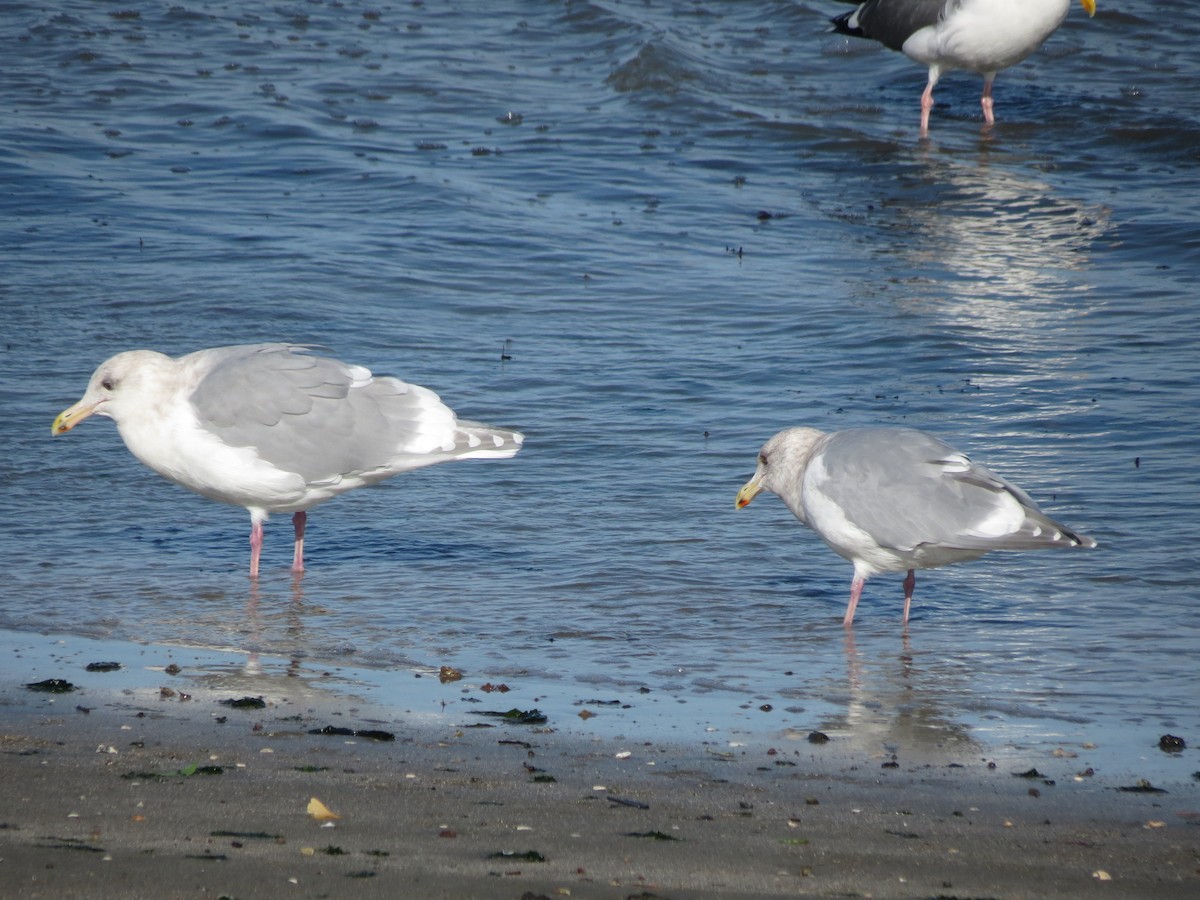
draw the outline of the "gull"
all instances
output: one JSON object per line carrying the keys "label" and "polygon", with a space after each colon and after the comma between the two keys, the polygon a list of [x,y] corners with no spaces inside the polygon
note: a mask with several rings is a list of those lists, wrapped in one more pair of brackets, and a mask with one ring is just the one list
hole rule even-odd
{"label": "gull", "polygon": [[761,447],[754,476],[737,492],[736,508],[744,508],[763,490],[779,495],[797,518],[855,567],[844,625],[850,627],[866,580],[874,574],[905,571],[903,624],[908,624],[916,570],[979,558],[989,551],[1096,546],[1096,542],[1046,517],[1025,491],[981,466],[936,437],[914,429],[883,427],[826,432],[799,426],[779,432]]}
{"label": "gull", "polygon": [[308,510],[340,494],[416,468],[459,459],[511,458],[522,447],[522,434],[460,419],[430,389],[389,377],[374,376],[368,369],[312,353],[309,347],[284,343],[264,343],[206,349],[175,358],[150,350],[132,350],[115,355],[97,367],[82,398],[55,418],[51,433],[62,435],[93,414],[113,419],[124,442],[137,459],[167,479],[211,499],[246,508],[252,520],[250,578],[258,578],[264,524],[270,513],[292,513],[295,538],[292,569],[303,572],[303,542]]}
{"label": "gull", "polygon": [[[994,124],[992,85],[997,72],[1017,64],[1037,50],[1058,29],[1069,11],[1071,0],[865,0],[853,10],[831,19],[836,32],[875,40],[929,67],[928,81],[921,100],[921,136],[927,135],[934,88],[943,72],[961,68],[984,76],[981,104],[986,124]],[[1095,16],[1095,0],[1080,0],[1088,16]]]}

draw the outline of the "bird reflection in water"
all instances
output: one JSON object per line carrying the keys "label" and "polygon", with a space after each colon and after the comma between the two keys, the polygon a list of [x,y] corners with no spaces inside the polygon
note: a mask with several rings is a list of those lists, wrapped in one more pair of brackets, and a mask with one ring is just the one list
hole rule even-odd
{"label": "bird reflection in water", "polygon": [[[943,697],[960,695],[967,690],[959,683],[963,678],[950,666],[935,662],[945,657],[929,657],[913,649],[909,632],[905,627],[898,653],[893,642],[881,643],[879,656],[862,652],[853,629],[844,631],[842,647],[845,659],[845,689],[830,691],[829,701],[843,708],[820,722],[819,729],[835,738],[839,749],[848,756],[882,760],[886,764],[897,761],[904,765],[905,754],[912,753],[923,762],[946,764],[979,754],[982,746],[971,736],[969,726],[947,716],[953,704],[941,702]],[[804,740],[809,732],[793,732],[792,738]]]}

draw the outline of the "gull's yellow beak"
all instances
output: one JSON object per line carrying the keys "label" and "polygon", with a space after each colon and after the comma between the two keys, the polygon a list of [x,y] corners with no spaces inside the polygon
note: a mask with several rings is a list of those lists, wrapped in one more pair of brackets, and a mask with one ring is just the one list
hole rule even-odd
{"label": "gull's yellow beak", "polygon": [[1081,4],[1085,11],[1088,13],[1089,17],[1095,16],[1096,6],[1095,0],[1081,0]]}
{"label": "gull's yellow beak", "polygon": [[72,429],[80,422],[92,415],[99,403],[80,401],[61,412],[55,419],[52,425],[52,435],[64,434]]}
{"label": "gull's yellow beak", "polygon": [[736,508],[742,508],[746,506],[760,493],[762,489],[760,481],[755,478],[745,484],[739,491],[736,498],[735,503]]}

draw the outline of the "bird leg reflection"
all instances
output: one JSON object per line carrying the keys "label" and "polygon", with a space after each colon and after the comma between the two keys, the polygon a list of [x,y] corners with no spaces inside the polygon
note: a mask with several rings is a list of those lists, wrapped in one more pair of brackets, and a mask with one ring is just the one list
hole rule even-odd
{"label": "bird leg reflection", "polygon": [[843,649],[846,660],[847,672],[847,684],[852,695],[861,691],[862,687],[862,665],[857,651],[855,637],[853,630],[846,630],[844,634]]}
{"label": "bird leg reflection", "polygon": [[[263,646],[268,638],[264,634],[264,624],[260,608],[262,595],[259,580],[251,581],[246,600],[243,615],[249,645],[246,649],[246,660],[242,668],[242,675],[259,677],[265,674],[260,653],[256,648]],[[293,642],[302,643],[305,637],[305,628],[303,618],[304,605],[303,572],[293,574],[290,585],[290,602],[286,605],[283,622],[287,623],[283,633]],[[300,677],[305,656],[302,652],[287,653],[286,675],[290,677]]]}
{"label": "bird leg reflection", "polygon": [[[291,600],[286,617],[287,626],[286,632],[290,637],[303,638],[305,631],[302,613],[304,606],[303,572],[294,572],[291,582]],[[301,655],[294,655],[290,655],[287,671],[288,676],[293,677],[299,676],[301,669]]]}

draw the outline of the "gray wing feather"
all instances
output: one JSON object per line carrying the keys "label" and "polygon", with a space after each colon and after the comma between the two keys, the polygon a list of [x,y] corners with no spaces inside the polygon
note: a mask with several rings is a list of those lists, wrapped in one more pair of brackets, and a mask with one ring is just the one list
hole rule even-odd
{"label": "gray wing feather", "polygon": [[[1074,534],[1045,516],[1026,492],[981,466],[965,463],[963,455],[938,439],[917,430],[888,428],[844,431],[831,434],[822,452],[822,461],[830,476],[819,488],[840,506],[848,519],[868,533],[881,546],[906,551],[922,547],[972,550],[1031,549],[1059,544],[1091,544],[1091,540]],[[1025,518],[1017,531],[1003,537],[980,532],[980,525],[992,514],[1009,505],[1014,498],[1024,508]]]}
{"label": "gray wing feather", "polygon": [[416,455],[405,465],[406,448],[428,444],[431,435],[453,430],[454,416],[430,391],[387,377],[370,379],[368,370],[304,352],[307,348],[279,344],[223,348],[190,397],[202,425],[231,446],[254,447],[260,457],[281,469],[296,472],[310,484],[349,476],[382,478],[398,470],[426,463]]}
{"label": "gray wing feather", "polygon": [[[207,354],[210,367],[190,397],[204,426],[225,429],[276,425],[284,415],[302,415],[310,411],[315,397],[342,399],[348,394],[349,380],[328,365],[331,361],[296,353],[289,345],[270,344],[223,348],[200,352]],[[254,437],[248,431],[243,437]]]}

